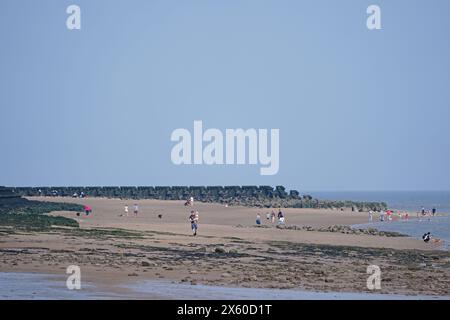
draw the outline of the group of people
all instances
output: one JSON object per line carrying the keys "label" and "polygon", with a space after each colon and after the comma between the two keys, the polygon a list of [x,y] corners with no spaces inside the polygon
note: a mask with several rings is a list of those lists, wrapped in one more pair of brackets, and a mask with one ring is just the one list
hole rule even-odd
{"label": "group of people", "polygon": [[[423,206],[421,210],[421,211],[417,213],[417,218],[422,217],[428,216],[429,221],[431,217],[436,215],[437,210],[434,206],[431,210],[426,210]],[[394,212],[391,210],[382,211],[381,209],[379,218],[381,222],[385,221],[385,220],[389,221],[393,220],[393,216]],[[425,243],[433,242],[434,243],[439,243],[443,241],[441,239],[433,238],[432,237],[430,232],[427,232],[423,234],[422,239]],[[409,213],[407,212],[403,213],[399,211],[397,211],[398,218],[408,220],[409,218]],[[370,210],[369,213],[369,222],[372,222],[373,220],[374,211]]]}
{"label": "group of people", "polygon": [[[421,216],[422,217],[429,216],[427,217],[435,216],[437,212],[437,210],[434,206],[431,210],[426,210],[423,206],[420,212]],[[417,217],[419,217],[419,213],[418,212]]]}
{"label": "group of people", "polygon": [[[278,214],[274,214],[276,213],[272,210],[269,214],[269,212],[266,213],[266,220],[272,222],[270,223],[275,223],[275,219],[277,218],[278,220],[278,224],[285,224],[285,217],[280,208]],[[256,220],[256,225],[258,225],[258,226],[262,224],[261,216],[260,213],[257,213]]]}
{"label": "group of people", "polygon": [[[393,210],[381,210],[379,213],[379,220],[382,222],[387,221],[385,220],[390,221],[400,219],[409,220],[409,213],[407,212],[402,213],[401,211],[394,212]],[[367,213],[369,214],[369,222],[373,222],[375,212],[371,210]]]}
{"label": "group of people", "polygon": [[[389,210],[381,210],[379,213],[379,219],[381,222],[395,220],[399,218],[400,219],[409,220],[409,213],[407,212],[402,213],[401,211],[393,212],[395,211]],[[421,210],[421,211],[417,213],[417,218],[428,216],[429,218],[436,215],[437,211],[438,210],[434,207],[430,210],[426,210],[423,206]],[[373,221],[374,214],[375,212],[371,210],[368,212],[369,216],[369,222]],[[395,212],[397,216],[395,219],[394,216]]]}
{"label": "group of people", "polygon": [[[137,204],[135,203],[133,206],[133,212],[135,217],[137,217],[139,212],[139,208]],[[124,208],[124,214],[120,215],[123,216],[127,216],[128,218],[129,214],[129,206],[126,204]]]}

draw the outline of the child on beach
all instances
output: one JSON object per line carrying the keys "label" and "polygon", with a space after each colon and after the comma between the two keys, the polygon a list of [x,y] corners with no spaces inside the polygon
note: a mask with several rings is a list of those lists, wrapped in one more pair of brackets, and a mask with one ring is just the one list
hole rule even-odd
{"label": "child on beach", "polygon": [[134,204],[134,215],[137,216],[138,214],[139,208],[138,210],[138,205],[136,204]]}
{"label": "child on beach", "polygon": [[385,214],[384,210],[381,210],[380,213],[380,221],[383,222],[384,222],[385,218]]}
{"label": "child on beach", "polygon": [[84,210],[87,217],[91,212],[92,214],[92,209],[91,207],[86,205],[84,208]]}
{"label": "child on beach", "polygon": [[124,210],[126,216],[128,217],[129,215],[129,210],[128,205],[125,205]]}
{"label": "child on beach", "polygon": [[256,223],[258,226],[261,225],[261,217],[259,213],[257,213],[256,218]]}
{"label": "child on beach", "polygon": [[275,219],[276,215],[274,211],[272,209],[271,214],[271,222],[274,223],[275,221]]}
{"label": "child on beach", "polygon": [[373,220],[373,211],[371,210],[367,213],[369,213],[369,222],[372,222]]}

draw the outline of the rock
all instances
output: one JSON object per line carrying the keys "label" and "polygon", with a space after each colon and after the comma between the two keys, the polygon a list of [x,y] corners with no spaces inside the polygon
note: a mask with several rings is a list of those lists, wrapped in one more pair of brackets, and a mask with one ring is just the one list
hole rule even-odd
{"label": "rock", "polygon": [[229,273],[222,273],[221,276],[223,277],[225,277],[228,278],[233,276]]}
{"label": "rock", "polygon": [[231,254],[236,254],[239,252],[235,249],[230,249],[229,252]]}
{"label": "rock", "polygon": [[128,274],[128,276],[138,276],[138,274],[136,273],[132,273]]}
{"label": "rock", "polygon": [[225,253],[226,252],[224,248],[220,247],[216,247],[214,251],[216,253]]}
{"label": "rock", "polygon": [[141,262],[141,265],[145,267],[151,266],[153,264],[149,261],[145,260]]}

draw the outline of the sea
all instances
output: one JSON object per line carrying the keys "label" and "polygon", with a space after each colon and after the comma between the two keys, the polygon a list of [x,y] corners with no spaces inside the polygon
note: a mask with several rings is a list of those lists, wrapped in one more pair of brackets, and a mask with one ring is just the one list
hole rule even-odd
{"label": "sea", "polygon": [[310,191],[301,193],[309,194],[315,198],[330,200],[372,201],[386,202],[391,209],[404,210],[416,212],[421,210],[423,206],[426,210],[430,210],[434,207],[442,213],[450,213],[450,191],[330,191],[320,192]]}
{"label": "sea", "polygon": [[[376,222],[354,225],[355,228],[375,228],[382,231],[395,231],[417,239],[421,239],[424,233],[430,232],[433,238],[437,238],[443,240],[439,249],[450,250],[450,191],[407,191],[359,192],[312,192],[306,193],[311,195],[315,198],[331,200],[373,201],[379,201],[386,202],[390,209],[410,212],[411,219],[407,221],[403,220],[395,221]],[[421,211],[422,207],[429,212],[433,208],[437,208],[437,216],[433,217],[422,217],[416,218],[416,213]]]}

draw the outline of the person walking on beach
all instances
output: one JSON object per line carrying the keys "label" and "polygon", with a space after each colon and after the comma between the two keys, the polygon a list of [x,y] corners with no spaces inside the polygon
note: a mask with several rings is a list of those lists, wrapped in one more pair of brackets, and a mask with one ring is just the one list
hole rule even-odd
{"label": "person walking on beach", "polygon": [[278,224],[284,224],[285,222],[285,218],[281,210],[282,209],[279,209],[278,216]]}
{"label": "person walking on beach", "polygon": [[437,211],[435,207],[433,207],[432,210],[432,216],[435,216],[436,215],[436,211]]}
{"label": "person walking on beach", "polygon": [[368,213],[369,215],[369,222],[372,222],[373,220],[373,211],[371,210],[370,209]]}
{"label": "person walking on beach", "polygon": [[257,213],[256,218],[256,225],[259,225],[257,226],[261,225],[261,217],[259,213]]}
{"label": "person walking on beach", "polygon": [[271,214],[271,222],[274,223],[275,221],[275,219],[276,215],[274,211],[272,209]]}
{"label": "person walking on beach", "polygon": [[198,227],[198,220],[194,211],[191,211],[191,213],[189,217],[189,220],[191,224],[191,228],[193,232],[193,236],[196,236]]}
{"label": "person walking on beach", "polygon": [[129,215],[129,210],[128,205],[125,205],[124,210],[126,216],[128,217]]}
{"label": "person walking on beach", "polygon": [[134,208],[133,212],[134,210],[134,214],[137,218],[138,214],[139,209],[137,204],[134,204]]}
{"label": "person walking on beach", "polygon": [[269,220],[270,220],[270,214],[268,211],[266,214],[266,219]]}

